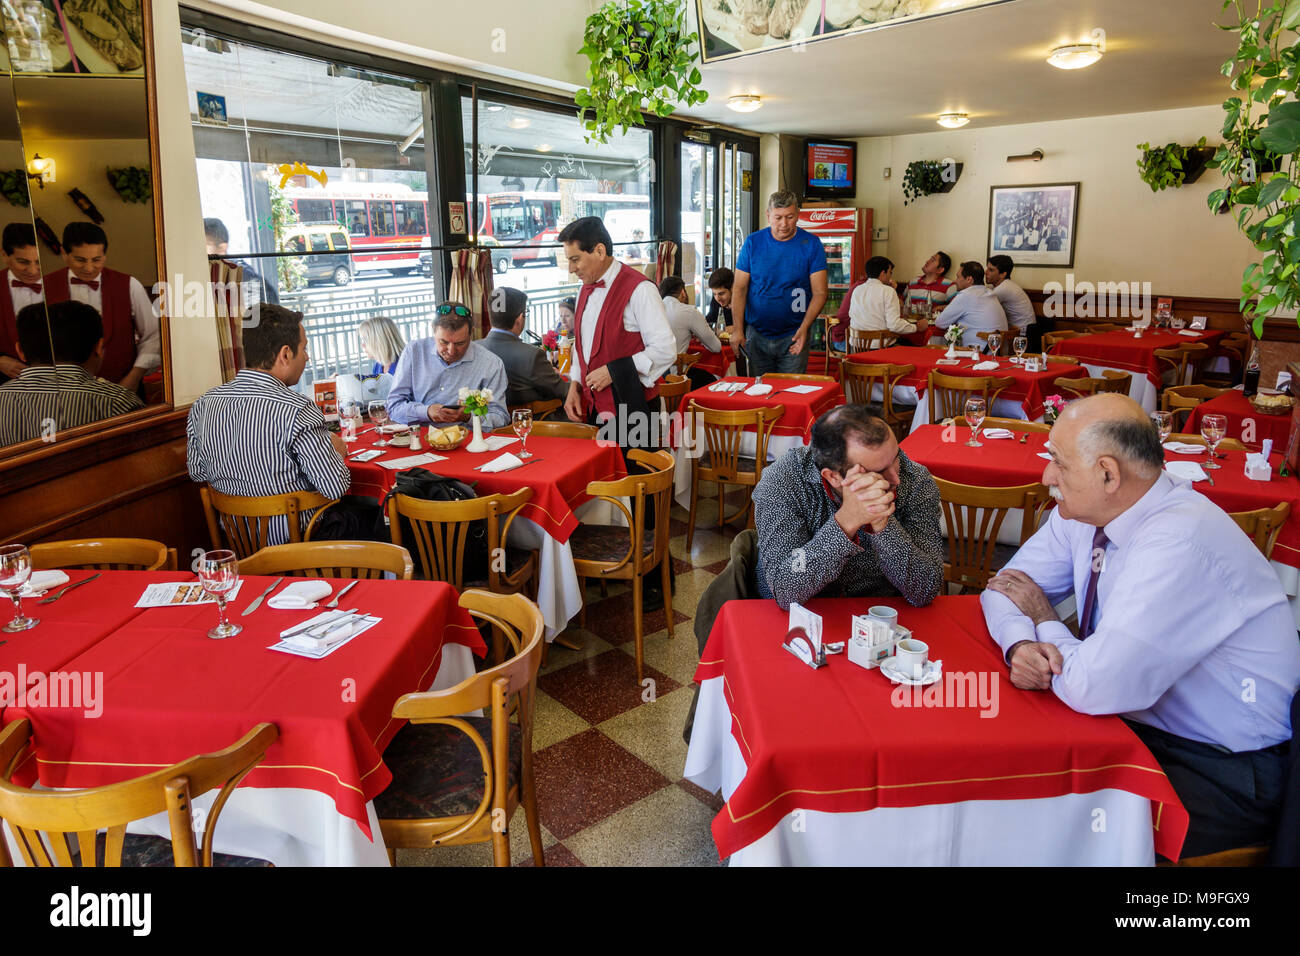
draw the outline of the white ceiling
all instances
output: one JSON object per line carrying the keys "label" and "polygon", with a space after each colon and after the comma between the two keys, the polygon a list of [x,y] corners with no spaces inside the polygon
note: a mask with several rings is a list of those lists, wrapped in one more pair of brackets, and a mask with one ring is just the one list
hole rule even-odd
{"label": "white ceiling", "polygon": [[[807,43],[802,50],[778,49],[711,63],[701,68],[710,101],[683,114],[759,132],[852,137],[935,131],[938,113],[968,112],[972,125],[995,126],[1216,104],[1227,96],[1227,83],[1218,70],[1236,49],[1236,35],[1215,28],[1215,21],[1226,22],[1221,0],[1016,0]],[[1061,71],[1045,63],[1051,47],[1086,39],[1096,27],[1105,31],[1107,53],[1100,62],[1084,70]],[[728,95],[759,93],[764,107],[752,114],[738,114],[725,106]]]}

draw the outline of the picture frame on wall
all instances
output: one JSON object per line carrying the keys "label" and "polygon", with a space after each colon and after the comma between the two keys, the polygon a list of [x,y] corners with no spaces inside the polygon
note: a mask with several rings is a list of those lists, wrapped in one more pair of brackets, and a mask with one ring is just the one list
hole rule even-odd
{"label": "picture frame on wall", "polygon": [[1080,182],[991,187],[988,235],[988,256],[1002,254],[1010,256],[1018,267],[1073,267],[1075,253]]}

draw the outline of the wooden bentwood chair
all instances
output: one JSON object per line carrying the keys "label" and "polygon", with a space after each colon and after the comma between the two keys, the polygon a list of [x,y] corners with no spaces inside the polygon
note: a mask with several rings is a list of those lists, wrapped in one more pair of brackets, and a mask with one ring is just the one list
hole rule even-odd
{"label": "wooden bentwood chair", "polygon": [[1101,377],[1062,377],[1054,380],[1052,387],[1071,393],[1076,397],[1083,397],[1103,393],[1128,394],[1131,386],[1132,373],[1109,369],[1104,369]]}
{"label": "wooden bentwood chair", "polygon": [[948,375],[932,370],[928,375],[927,386],[931,423],[936,424],[963,414],[965,401],[972,397],[982,397],[986,404],[986,413],[992,413],[994,403],[999,393],[1014,384],[1014,377],[973,376],[969,377]]}
{"label": "wooden bentwood chair", "polygon": [[1270,559],[1279,534],[1289,515],[1291,508],[1290,502],[1283,502],[1272,508],[1267,508],[1244,512],[1229,513],[1229,515],[1253,541],[1266,559]]}
{"label": "wooden bentwood chair", "polygon": [[[262,759],[279,734],[274,724],[260,723],[236,743],[219,752],[195,756],[174,765],[128,781],[95,788],[66,791],[36,791],[13,784],[10,778],[28,754],[32,736],[30,721],[23,717],[0,730],[0,819],[7,823],[26,865],[43,867],[198,866],[270,866],[266,861],[213,853],[214,832],[219,817],[232,791]],[[171,839],[125,833],[128,824],[165,811],[169,819]],[[207,815],[201,845],[196,844],[192,799],[219,787],[220,792]],[[14,865],[4,839],[0,836],[0,868]]]}
{"label": "wooden bentwood chair", "polygon": [[413,576],[413,563],[407,548],[380,542],[327,541],[323,542],[305,542],[266,547],[239,562],[240,575],[283,575],[299,577],[349,579],[380,579],[387,572],[402,580],[411,580]]}
{"label": "wooden bentwood chair", "polygon": [[[312,531],[320,517],[336,501],[312,492],[301,491],[269,496],[247,497],[224,495],[205,485],[200,490],[212,548],[229,548],[240,559],[248,557],[269,544],[270,530],[274,523],[286,521],[290,543],[310,540]],[[305,529],[302,528],[301,517],[312,509],[316,509]]]}
{"label": "wooden bentwood chair", "polygon": [[992,567],[998,534],[1008,512],[1014,508],[1023,512],[1020,540],[1022,547],[1036,529],[1041,512],[1051,500],[1046,487],[1039,482],[1016,487],[985,487],[966,485],[935,478],[940,494],[947,531],[949,559],[944,565],[945,582],[958,586],[962,593],[969,589],[982,590],[997,570]]}
{"label": "wooden bentwood chair", "polygon": [[1172,413],[1173,425],[1174,429],[1181,429],[1185,427],[1194,409],[1202,403],[1226,393],[1230,389],[1213,387],[1206,385],[1177,385],[1164,388],[1161,393],[1161,409]]}
{"label": "wooden bentwood chair", "polygon": [[[882,417],[901,440],[908,433],[915,410],[914,406],[902,406],[902,411],[895,408],[893,402],[893,391],[899,379],[914,372],[915,365],[867,364],[846,360],[840,367],[841,384],[849,404],[868,405],[878,405],[881,409]],[[878,401],[874,395],[879,389],[882,397]]]}
{"label": "wooden bentwood chair", "polygon": [[33,569],[45,570],[60,569],[136,570],[176,570],[176,554],[163,543],[148,539],[126,538],[64,540],[33,545],[29,548]]}
{"label": "wooden bentwood chair", "polygon": [[[382,756],[394,779],[373,801],[391,863],[398,848],[421,848],[491,842],[495,866],[510,866],[509,823],[519,805],[523,807],[535,866],[545,866],[534,783],[532,740],[536,679],[543,652],[544,621],[537,605],[520,595],[501,596],[478,590],[463,592],[459,602],[471,615],[506,636],[513,655],[506,661],[472,676],[450,689],[403,695],[393,706],[392,718],[410,721],[395,736]],[[486,716],[461,716],[482,709]]]}
{"label": "wooden bentwood chair", "polygon": [[535,423],[539,422],[563,407],[563,403],[561,399],[537,400],[536,401],[507,407],[512,417],[514,412],[518,410],[529,410],[532,414]]}
{"label": "wooden bentwood chair", "polygon": [[[718,503],[718,527],[722,528],[727,522],[748,515],[746,527],[752,526],[752,491],[761,479],[767,456],[767,446],[774,426],[784,413],[783,405],[747,409],[723,410],[709,408],[692,401],[688,410],[687,428],[693,435],[697,420],[702,432],[702,439],[691,462],[691,499],[688,518],[687,549],[692,547],[695,528],[700,482],[713,482],[717,485]],[[728,518],[725,513],[725,490],[730,484],[748,489],[745,506]],[[755,441],[755,453],[753,457],[742,455],[741,448],[746,434],[753,434]]]}
{"label": "wooden bentwood chair", "polygon": [[[598,427],[591,425],[566,421],[535,421],[529,437],[538,436],[583,439],[595,439],[598,434]],[[493,431],[493,435],[515,435],[513,426],[507,425]]]}

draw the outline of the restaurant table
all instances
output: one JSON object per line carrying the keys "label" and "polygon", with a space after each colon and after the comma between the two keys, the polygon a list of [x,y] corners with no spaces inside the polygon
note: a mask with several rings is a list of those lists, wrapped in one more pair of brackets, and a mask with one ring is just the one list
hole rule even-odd
{"label": "restaurant table", "polygon": [[1105,370],[1110,369],[1132,373],[1129,395],[1147,411],[1154,411],[1158,406],[1157,396],[1168,366],[1155,358],[1154,351],[1191,343],[1204,343],[1212,347],[1226,333],[1222,330],[1164,330],[1146,329],[1140,338],[1127,330],[1082,335],[1060,341],[1052,350],[1053,354],[1078,358],[1091,376],[1100,377]]}
{"label": "restaurant table", "polygon": [[[1186,426],[1179,430],[1199,435],[1201,419],[1206,414],[1223,414],[1227,421],[1226,437],[1242,441],[1253,450],[1258,450],[1263,440],[1272,439],[1274,450],[1285,453],[1289,443],[1292,419],[1290,411],[1282,415],[1273,415],[1257,412],[1240,389],[1233,389],[1217,397],[1204,402],[1194,408],[1188,417]],[[1244,426],[1248,420],[1254,423],[1249,442],[1244,439]]]}
{"label": "restaurant table", "polygon": [[[998,395],[988,415],[1034,421],[1042,421],[1044,398],[1059,391],[1052,387],[1056,379],[1063,377],[1088,377],[1082,367],[1050,363],[1046,370],[1034,372],[1026,371],[1021,363],[1013,363],[1007,358],[981,357],[977,359],[961,358],[954,364],[938,364],[947,361],[943,350],[897,345],[893,347],[851,354],[846,361],[867,364],[914,365],[915,371],[900,378],[894,388],[894,404],[916,404],[911,430],[931,423],[927,389],[929,372],[934,371],[951,376],[1012,378],[1014,382]],[[976,371],[973,366],[988,361],[997,361],[997,369]]]}
{"label": "restaurant table", "polygon": [[1145,746],[1119,717],[1077,714],[1052,693],[1012,688],[1000,651],[987,632],[978,597],[940,597],[927,607],[913,609],[902,599],[815,599],[807,606],[823,618],[823,641],[848,640],[851,617],[879,604],[894,607],[915,638],[929,645],[929,658],[943,662],[944,678],[925,689],[892,684],[879,669],[866,670],[840,653],[815,671],[780,646],[789,620],[774,601],[730,601],[722,607],[694,675],[702,687],[684,773],[687,779],[727,800],[711,826],[719,854],[733,865],[1152,865],[1155,851],[1177,859],[1189,819],[1165,774]]}
{"label": "restaurant table", "polygon": [[[278,865],[389,865],[371,802],[392,780],[381,754],[404,722],[390,717],[394,702],[405,693],[453,686],[474,673],[471,654],[485,655],[485,644],[453,588],[441,582],[362,580],[346,595],[345,604],[382,616],[381,621],[322,659],[314,660],[270,650],[280,632],[317,615],[320,610],[275,610],[264,604],[246,618],[241,612],[276,579],[248,576],[229,613],[245,630],[223,641],[205,637],[218,618],[215,604],[144,609],[59,666],[65,672],[103,674],[102,714],[88,717],[81,707],[8,707],[4,719],[30,718],[37,749],[17,770],[17,779],[52,789],[108,785],[231,745],[261,721],[275,723],[280,736],[229,799],[216,829],[217,851],[266,859]],[[134,590],[137,596],[159,575],[106,571],[102,588],[90,583],[62,599],[92,610],[103,598]],[[168,835],[165,813],[134,826],[132,831]],[[194,802],[205,813],[215,793]],[[193,575],[172,573],[166,580],[193,580]]]}
{"label": "restaurant table", "polygon": [[690,354],[699,354],[702,358],[692,367],[708,372],[713,375],[719,377],[726,375],[733,365],[735,357],[732,348],[728,345],[722,345],[721,351],[716,353],[710,351],[697,341],[692,339],[686,351]]}
{"label": "restaurant table", "polygon": [[[597,523],[611,521],[610,510],[600,501],[589,515],[583,506],[593,502],[586,489],[589,482],[618,479],[626,475],[625,463],[618,445],[600,441],[532,435],[527,446],[533,457],[524,467],[500,473],[482,473],[474,469],[507,452],[517,454],[522,448],[517,439],[497,452],[471,453],[464,450],[440,451],[429,446],[421,429],[422,450],[414,452],[406,447],[387,446],[381,459],[366,463],[347,461],[352,478],[351,493],[382,498],[394,487],[398,470],[383,467],[378,463],[428,453],[442,456],[443,460],[420,466],[439,475],[458,479],[473,486],[478,494],[509,494],[528,486],[534,495],[520,510],[508,533],[510,546],[539,551],[538,603],[546,626],[546,640],[553,640],[582,609],[582,598],[569,540],[584,516]],[[374,447],[379,435],[371,430],[349,445],[349,455]]]}
{"label": "restaurant table", "polygon": [[[689,392],[683,396],[677,410],[683,423],[691,403],[712,409],[736,410],[782,405],[785,411],[772,427],[767,450],[767,461],[775,461],[791,448],[806,445],[810,442],[812,424],[825,412],[845,402],[843,390],[838,383],[823,383],[776,379],[769,382],[774,390],[763,396],[747,395],[742,391],[724,393],[710,391],[707,387]],[[691,458],[704,450],[703,425],[697,421],[692,435],[685,436],[681,427],[671,431],[676,458],[674,498],[684,506],[689,506],[691,475]],[[756,438],[748,434],[741,440],[741,455],[754,456],[756,449]],[[818,385],[818,391],[806,393],[790,393],[787,389],[804,385]],[[751,377],[727,376],[721,382],[742,382],[749,386],[756,381]],[[750,427],[745,430],[753,434],[754,429]]]}

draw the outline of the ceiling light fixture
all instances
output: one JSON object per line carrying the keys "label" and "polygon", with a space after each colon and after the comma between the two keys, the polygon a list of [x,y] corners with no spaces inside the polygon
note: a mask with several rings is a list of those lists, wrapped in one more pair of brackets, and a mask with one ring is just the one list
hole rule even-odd
{"label": "ceiling light fixture", "polygon": [[486,106],[486,110],[490,112],[497,112],[502,111],[505,107],[500,104],[490,104]]}
{"label": "ceiling light fixture", "polygon": [[1102,56],[1102,50],[1099,44],[1092,42],[1063,45],[1054,48],[1047,59],[1048,63],[1059,69],[1072,70],[1085,68],[1097,62]]}
{"label": "ceiling light fixture", "polygon": [[507,125],[512,129],[520,130],[526,128],[531,125],[531,120],[523,116],[514,116],[509,120]]}
{"label": "ceiling light fixture", "polygon": [[550,151],[554,148],[549,144],[540,144],[537,148],[539,151],[545,153]]}
{"label": "ceiling light fixture", "polygon": [[754,94],[742,94],[730,96],[727,101],[727,106],[734,111],[744,113],[752,112],[760,108],[763,104],[761,96]]}
{"label": "ceiling light fixture", "polygon": [[967,125],[970,121],[968,114],[964,113],[949,112],[940,115],[937,121],[939,125],[951,129],[957,129]]}

